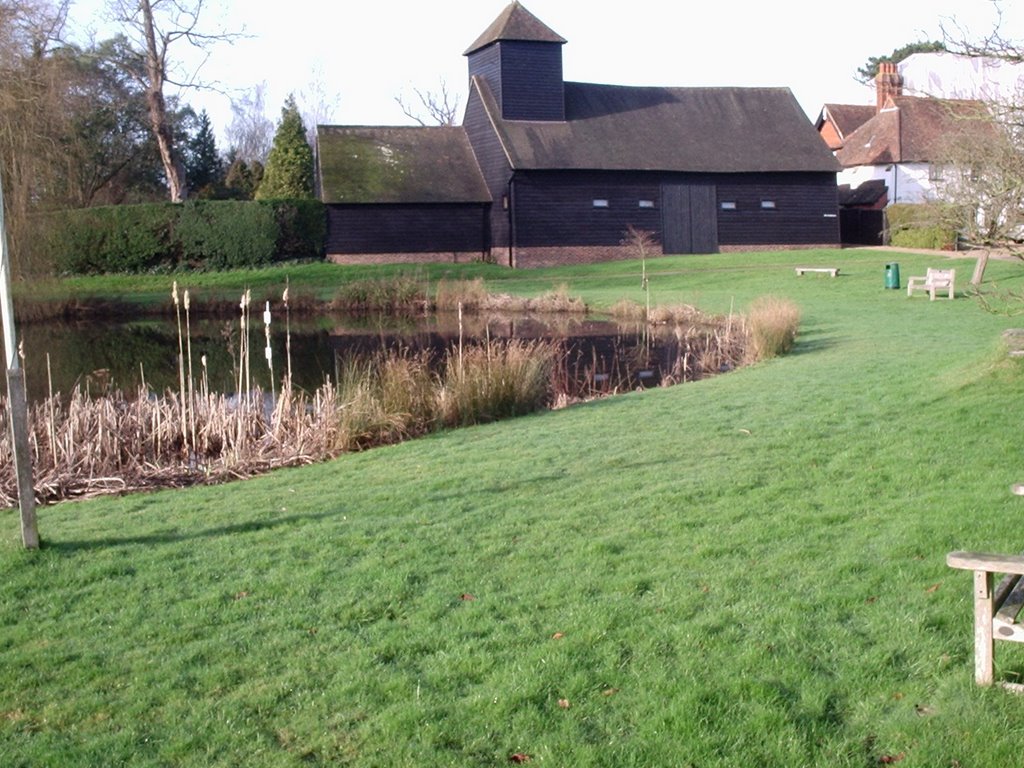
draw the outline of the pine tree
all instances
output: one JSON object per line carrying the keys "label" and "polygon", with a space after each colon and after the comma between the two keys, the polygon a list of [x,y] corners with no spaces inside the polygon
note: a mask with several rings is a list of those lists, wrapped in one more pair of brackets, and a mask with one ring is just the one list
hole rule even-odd
{"label": "pine tree", "polygon": [[281,121],[275,134],[272,147],[268,156],[263,178],[256,192],[256,199],[305,198],[314,198],[313,179],[313,154],[307,139],[304,125],[293,96],[289,96],[282,111]]}
{"label": "pine tree", "polygon": [[204,109],[198,117],[198,127],[195,134],[189,138],[185,148],[185,158],[186,176],[190,188],[201,196],[210,196],[223,179],[223,164],[217,150],[214,133],[208,113]]}

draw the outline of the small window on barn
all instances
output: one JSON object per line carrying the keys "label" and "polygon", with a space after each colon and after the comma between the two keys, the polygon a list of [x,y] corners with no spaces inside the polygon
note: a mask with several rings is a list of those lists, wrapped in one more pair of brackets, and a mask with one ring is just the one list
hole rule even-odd
{"label": "small window on barn", "polygon": [[609,208],[609,199],[593,199],[593,208]]}
{"label": "small window on barn", "polygon": [[720,203],[721,210],[737,210],[737,203],[734,201],[724,201]]}
{"label": "small window on barn", "polygon": [[773,210],[776,208],[776,204],[774,200],[761,200],[761,208],[765,210]]}
{"label": "small window on barn", "polygon": [[638,207],[642,209],[651,209],[655,208],[655,204],[653,200],[642,199],[638,201]]}

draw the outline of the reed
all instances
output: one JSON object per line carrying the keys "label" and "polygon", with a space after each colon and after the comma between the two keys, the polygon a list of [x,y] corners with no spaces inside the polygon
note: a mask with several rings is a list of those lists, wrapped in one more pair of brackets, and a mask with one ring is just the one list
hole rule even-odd
{"label": "reed", "polygon": [[461,360],[448,356],[437,396],[438,416],[445,426],[458,426],[486,422],[525,414],[548,406],[555,398],[553,387],[555,365],[559,355],[559,347],[551,342],[514,340],[504,343],[493,341],[484,344],[467,346],[462,352]]}
{"label": "reed", "polygon": [[[497,420],[623,391],[634,386],[627,373],[598,374],[598,361],[567,360],[559,344],[545,341],[495,340],[467,345],[460,330],[459,341],[436,360],[427,352],[392,351],[368,358],[344,362],[336,385],[329,380],[310,394],[292,389],[288,289],[283,294],[289,366],[282,387],[267,394],[250,385],[250,290],[241,295],[236,358],[232,325],[227,326],[228,351],[236,362],[236,396],[210,393],[205,354],[199,386],[194,385],[189,291],[181,301],[176,282],[171,292],[178,323],[178,388],[157,395],[144,384],[131,395],[109,389],[94,395],[78,386],[66,398],[51,390],[46,400],[34,406],[29,417],[38,503],[97,494],[211,482],[251,476],[276,467],[321,461],[337,454],[410,439],[435,430]],[[616,315],[632,317],[649,333],[674,333],[677,343],[677,358],[658,385],[682,383],[787,352],[795,340],[801,314],[793,303],[767,296],[754,302],[747,317],[708,315],[687,304],[652,310],[627,303],[616,304]],[[0,506],[11,506],[17,501],[9,433],[0,433]],[[542,305],[576,312],[577,301],[558,288],[541,299]],[[270,303],[264,311],[265,357],[272,376]],[[441,294],[472,299],[478,287],[446,290]],[[7,401],[0,398],[0,419],[6,419]],[[649,366],[647,359],[631,361],[635,369]],[[582,365],[583,389],[570,383],[579,379]],[[645,345],[632,354],[648,355]]]}
{"label": "reed", "polygon": [[396,275],[388,278],[356,280],[346,283],[338,290],[330,304],[331,308],[339,311],[360,312],[412,313],[424,311],[430,306],[423,281],[414,275]]}
{"label": "reed", "polygon": [[790,300],[772,296],[766,296],[755,300],[749,308],[746,319],[746,332],[747,338],[746,355],[747,361],[752,363],[777,357],[790,351],[797,337],[801,315],[799,307]]}

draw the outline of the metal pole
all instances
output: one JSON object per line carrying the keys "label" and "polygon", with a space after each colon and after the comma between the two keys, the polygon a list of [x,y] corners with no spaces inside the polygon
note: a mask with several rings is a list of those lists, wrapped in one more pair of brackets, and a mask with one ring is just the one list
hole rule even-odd
{"label": "metal pole", "polygon": [[2,182],[0,178],[0,318],[2,318],[4,345],[6,353],[6,368],[12,449],[17,480],[23,545],[27,549],[37,549],[39,545],[28,431],[28,413],[24,372],[20,365],[15,329],[11,285],[10,263],[5,227]]}

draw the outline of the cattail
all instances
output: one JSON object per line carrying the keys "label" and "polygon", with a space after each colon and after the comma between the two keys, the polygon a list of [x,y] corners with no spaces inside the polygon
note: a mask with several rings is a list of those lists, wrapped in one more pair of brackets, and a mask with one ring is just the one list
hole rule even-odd
{"label": "cattail", "polygon": [[272,397],[276,394],[275,391],[273,370],[271,340],[270,330],[271,324],[271,313],[269,301],[266,301],[264,313],[265,337],[266,342],[265,351],[265,357],[269,371],[272,393]]}

